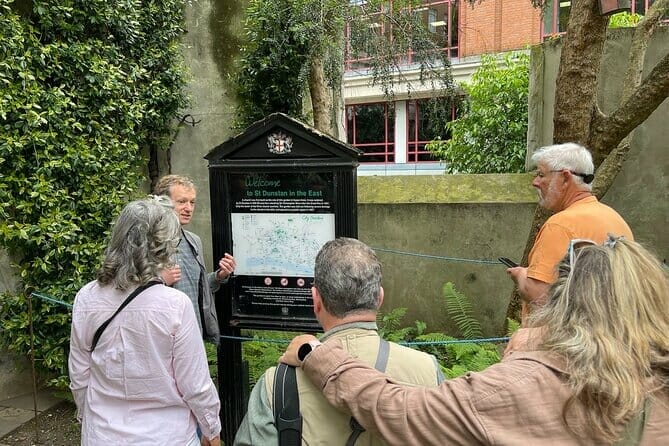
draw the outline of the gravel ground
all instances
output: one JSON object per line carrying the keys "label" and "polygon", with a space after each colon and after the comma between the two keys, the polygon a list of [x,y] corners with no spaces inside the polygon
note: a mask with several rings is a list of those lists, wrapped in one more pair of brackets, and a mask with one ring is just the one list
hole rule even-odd
{"label": "gravel ground", "polygon": [[48,410],[41,413],[34,419],[24,424],[0,439],[0,446],[72,446],[80,444],[80,427],[75,418],[75,407],[73,403],[65,401],[60,403]]}

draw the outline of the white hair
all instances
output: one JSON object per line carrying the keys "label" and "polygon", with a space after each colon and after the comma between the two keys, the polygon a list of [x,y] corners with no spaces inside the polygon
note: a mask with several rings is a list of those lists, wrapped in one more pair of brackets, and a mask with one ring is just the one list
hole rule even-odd
{"label": "white hair", "polygon": [[583,175],[587,175],[594,174],[594,166],[591,154],[584,146],[574,143],[565,143],[546,146],[542,147],[532,154],[531,158],[533,165],[544,164],[551,170],[568,170],[575,174],[573,177],[576,184],[580,184],[589,190],[593,187],[584,181]]}

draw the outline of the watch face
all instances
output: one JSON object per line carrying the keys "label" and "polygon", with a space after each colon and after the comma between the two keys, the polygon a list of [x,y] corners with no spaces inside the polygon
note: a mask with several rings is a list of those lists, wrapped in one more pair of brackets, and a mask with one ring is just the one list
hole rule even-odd
{"label": "watch face", "polygon": [[299,347],[297,356],[300,361],[303,361],[306,357],[312,350],[313,349],[311,345],[309,343],[305,343]]}

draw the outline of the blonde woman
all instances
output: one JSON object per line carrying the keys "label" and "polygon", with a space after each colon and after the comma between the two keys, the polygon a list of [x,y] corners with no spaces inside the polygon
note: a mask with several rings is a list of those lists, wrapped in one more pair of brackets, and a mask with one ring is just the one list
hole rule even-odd
{"label": "blonde woman", "polygon": [[575,445],[669,445],[669,278],[661,263],[635,242],[611,237],[602,247],[576,240],[570,244],[569,253],[560,265],[558,281],[550,288],[548,304],[532,316],[531,323],[539,334],[525,351],[515,351],[485,371],[446,381],[438,388],[410,388],[396,384],[379,372],[358,362],[345,353],[337,342],[327,342],[319,346],[313,337],[305,335],[295,338],[282,358],[286,362],[301,366],[306,374],[322,391],[331,404],[352,414],[365,428],[379,435],[390,445],[466,445],[487,444],[510,445],[535,444]]}

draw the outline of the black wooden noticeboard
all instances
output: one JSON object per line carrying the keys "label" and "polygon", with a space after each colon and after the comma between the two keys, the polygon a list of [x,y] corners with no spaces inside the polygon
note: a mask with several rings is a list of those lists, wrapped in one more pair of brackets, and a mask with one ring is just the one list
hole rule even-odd
{"label": "black wooden noticeboard", "polygon": [[357,237],[357,205],[356,172],[360,151],[278,112],[252,125],[246,131],[214,148],[206,157],[209,163],[212,215],[214,258],[218,259],[226,252],[232,253],[238,263],[230,286],[224,288],[224,296],[217,299],[221,332],[225,332],[225,327],[298,331],[320,329],[312,310],[311,288],[315,255],[325,242],[340,236]]}

